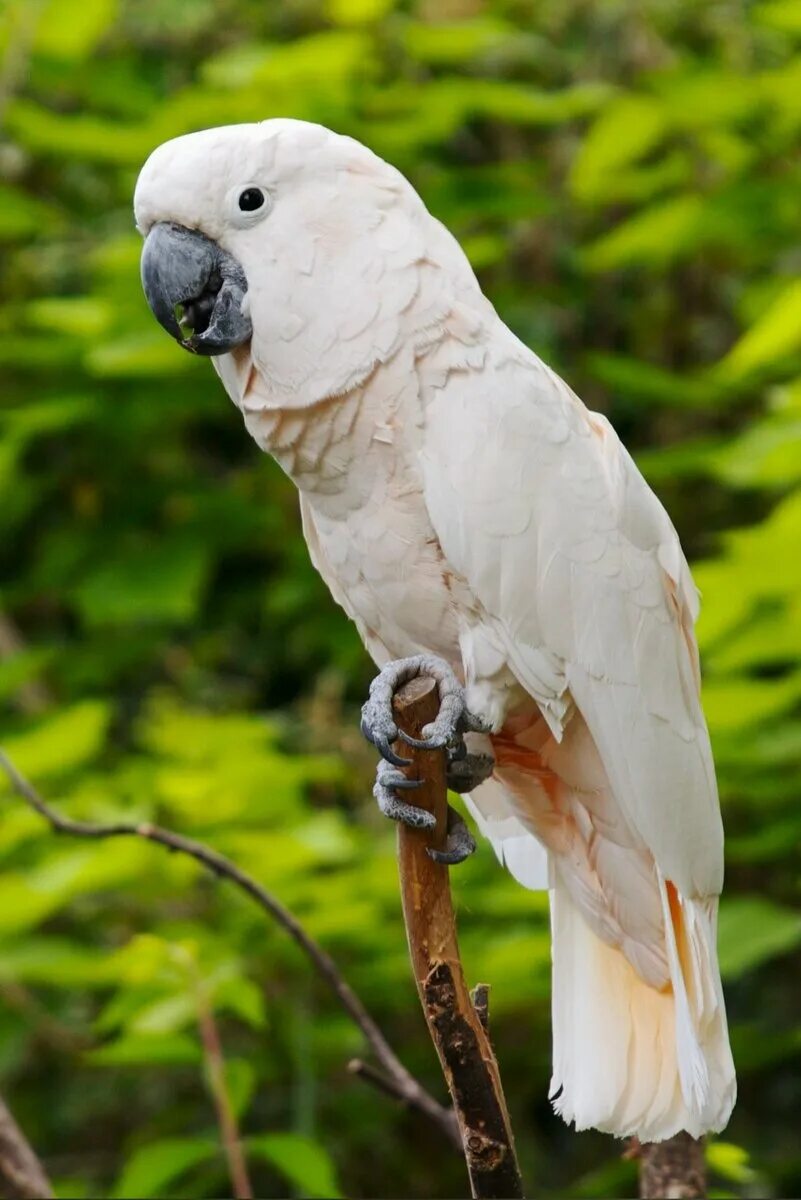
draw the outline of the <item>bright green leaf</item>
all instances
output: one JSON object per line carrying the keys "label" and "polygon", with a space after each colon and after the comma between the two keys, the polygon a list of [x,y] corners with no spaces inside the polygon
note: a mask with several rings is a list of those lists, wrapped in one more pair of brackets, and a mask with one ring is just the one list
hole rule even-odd
{"label": "bright green leaf", "polygon": [[581,254],[582,261],[591,272],[604,272],[639,265],[662,269],[668,264],[684,256],[693,245],[700,231],[703,206],[699,196],[686,195],[659,202],[637,213],[614,227],[611,231],[589,245]]}
{"label": "bright green leaf", "polygon": [[336,1200],[343,1195],[337,1182],[332,1160],[322,1146],[311,1138],[292,1133],[275,1133],[248,1138],[246,1144],[248,1151],[266,1159],[292,1186],[301,1189],[308,1197]]}
{"label": "bright green leaf", "polygon": [[801,35],[801,7],[796,0],[761,0],[761,2],[754,4],[749,11],[751,18],[756,21],[784,32]]}
{"label": "bright green leaf", "polygon": [[423,62],[453,65],[464,63],[498,47],[515,36],[515,31],[504,22],[488,18],[478,19],[474,18],[468,21],[435,23],[415,22],[406,25],[403,36],[405,45],[412,57]]}
{"label": "bright green leaf", "polygon": [[71,60],[84,58],[91,53],[113,22],[117,14],[118,0],[80,0],[80,15],[76,14],[75,0],[46,0],[37,22],[34,46],[36,51],[53,57]]}
{"label": "bright green leaf", "polygon": [[724,1178],[738,1184],[744,1185],[754,1182],[757,1173],[750,1167],[748,1151],[741,1147],[727,1142],[713,1140],[706,1145],[705,1155],[708,1167],[713,1171]]}
{"label": "bright green leaf", "polygon": [[100,1067],[151,1067],[201,1064],[202,1052],[196,1041],[184,1034],[164,1035],[126,1035],[86,1053],[83,1058],[88,1064]]}
{"label": "bright green leaf", "polygon": [[394,0],[326,0],[325,11],[330,20],[341,25],[355,25],[377,21],[392,9]]}
{"label": "bright green leaf", "polygon": [[[63,709],[52,716],[44,717],[25,732],[7,736],[3,743],[4,751],[22,774],[38,777],[72,770],[94,759],[103,746],[111,714],[107,703],[100,700],[87,700]],[[0,780],[0,791],[4,787]]]}
{"label": "bright green leaf", "polygon": [[195,1137],[167,1139],[145,1145],[131,1155],[111,1194],[114,1200],[136,1200],[153,1197],[163,1197],[173,1183],[190,1169],[216,1158],[220,1152],[218,1142],[212,1138]]}
{"label": "bright green leaf", "polygon": [[724,978],[734,978],[761,965],[765,961],[792,950],[801,943],[801,912],[784,908],[765,898],[756,896],[737,896],[722,900],[719,922],[719,955],[721,972]]}
{"label": "bright green leaf", "polygon": [[573,194],[584,203],[605,199],[609,186],[613,186],[616,173],[623,167],[632,163],[654,148],[661,140],[667,128],[667,119],[664,106],[653,98],[629,94],[615,98],[605,107],[585,138],[571,169],[570,184]]}
{"label": "bright green leaf", "polygon": [[801,278],[786,285],[762,315],[735,345],[719,365],[720,374],[728,378],[740,378],[762,370],[801,350]]}

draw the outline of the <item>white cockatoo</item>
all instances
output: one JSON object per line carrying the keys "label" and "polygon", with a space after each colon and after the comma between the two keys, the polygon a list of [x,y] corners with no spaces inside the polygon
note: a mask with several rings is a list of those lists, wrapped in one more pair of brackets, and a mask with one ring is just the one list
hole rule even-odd
{"label": "white cockatoo", "polygon": [[[149,304],[161,324],[190,350],[209,355],[256,443],[274,456],[299,489],[304,532],[313,562],[384,672],[366,710],[368,733],[386,753],[376,793],[387,815],[419,824],[421,810],[401,800],[402,775],[392,766],[390,692],[399,679],[440,660],[444,721],[460,715],[472,749],[492,753],[492,774],[478,764],[467,806],[504,864],[526,887],[550,889],[553,948],[553,1102],[566,1121],[648,1141],[720,1130],[730,1117],[736,1088],[716,952],[716,916],[723,875],[723,836],[710,743],[699,698],[697,595],[674,527],[604,416],[588,411],[566,384],[509,331],[483,294],[464,253],[400,173],[361,144],[312,123],[278,119],[184,135],[157,148],[142,168],[135,194],[136,224],[145,238],[141,275]],[[454,819],[446,859],[456,861],[473,847],[464,826]]]}

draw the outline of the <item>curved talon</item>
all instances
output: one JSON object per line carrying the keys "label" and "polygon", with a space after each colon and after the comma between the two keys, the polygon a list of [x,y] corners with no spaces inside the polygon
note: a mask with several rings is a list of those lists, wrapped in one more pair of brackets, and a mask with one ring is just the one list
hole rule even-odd
{"label": "curved talon", "polygon": [[378,749],[383,759],[396,766],[403,767],[411,765],[411,759],[407,759],[397,755],[390,744],[398,738],[398,732],[396,727],[394,733],[388,730],[378,730],[369,724],[367,718],[363,715],[361,720],[360,727],[363,737]]}
{"label": "curved talon", "polygon": [[421,779],[410,779],[405,776],[394,779],[390,785],[393,790],[416,790],[423,786],[425,781]]}
{"label": "curved talon", "polygon": [[388,741],[384,739],[380,739],[374,742],[374,743],[385,761],[397,767],[407,767],[412,765],[412,760],[398,755],[394,751]]}
{"label": "curved talon", "polygon": [[447,742],[443,739],[435,738],[416,739],[401,729],[397,736],[405,743],[411,747],[418,749],[429,750],[434,750],[443,748]]}
{"label": "curved talon", "polygon": [[456,865],[462,862],[476,850],[476,843],[462,817],[453,809],[449,805],[447,817],[447,833],[444,850],[428,848],[427,853],[435,862],[445,865]]}

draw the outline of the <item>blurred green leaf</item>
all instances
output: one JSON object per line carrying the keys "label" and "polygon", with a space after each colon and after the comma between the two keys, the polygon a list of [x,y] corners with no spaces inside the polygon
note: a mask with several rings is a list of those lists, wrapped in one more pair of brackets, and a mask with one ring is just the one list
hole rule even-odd
{"label": "blurred green leaf", "polygon": [[795,0],[763,0],[754,5],[750,12],[751,18],[758,22],[785,32],[801,35],[801,11]]}
{"label": "blurred green leaf", "polygon": [[98,955],[96,946],[80,946],[71,940],[41,934],[36,940],[29,939],[21,942],[7,942],[3,945],[0,963],[0,978],[11,979],[49,987],[77,988],[114,982],[114,974],[107,957]]}
{"label": "blurred green leaf", "polygon": [[148,1067],[186,1065],[195,1065],[201,1063],[202,1055],[200,1047],[190,1036],[182,1034],[162,1035],[126,1035],[105,1044],[85,1054],[84,1059],[88,1064],[100,1067]]}
{"label": "blurred green leaf", "polygon": [[736,678],[738,677],[708,679],[703,688],[704,707],[710,727],[715,732],[740,730],[774,717],[791,707],[801,695],[801,673],[784,680],[776,681]]}
{"label": "blurred green leaf", "polygon": [[339,1188],[331,1159],[322,1147],[311,1138],[293,1133],[274,1133],[247,1138],[246,1147],[252,1153],[264,1158],[292,1185],[311,1197],[319,1197],[323,1200],[337,1200],[342,1194]]}
{"label": "blurred green leaf", "polygon": [[712,407],[721,400],[721,391],[714,381],[704,377],[677,375],[658,366],[623,356],[604,353],[596,353],[588,356],[586,363],[587,370],[607,387],[619,393],[629,395],[641,404],[656,403],[673,408],[703,409]]}
{"label": "blurred green leaf", "polygon": [[110,336],[105,341],[97,342],[87,352],[84,360],[88,373],[100,379],[161,377],[166,380],[164,387],[165,395],[169,394],[169,377],[189,373],[195,365],[189,355],[175,353],[175,344],[160,331],[148,330],[140,333]]}
{"label": "blurred green leaf", "polygon": [[721,972],[724,978],[732,979],[753,970],[766,960],[783,954],[801,944],[801,913],[784,908],[767,899],[756,896],[741,896],[724,900],[721,906],[719,922],[719,951]]}
{"label": "blurred green leaf", "polygon": [[370,72],[372,59],[370,43],[366,34],[358,29],[318,32],[287,44],[265,44],[261,47],[235,48],[223,51],[206,62],[203,75],[209,84],[222,88],[258,84],[274,89],[296,88],[305,86],[317,89],[324,84],[329,87],[344,86],[350,79]]}
{"label": "blurred green leaf", "polygon": [[131,1034],[136,1037],[162,1036],[180,1031],[188,1025],[196,1023],[197,1017],[197,1002],[191,994],[179,993],[158,1000],[142,1008],[128,1024]]}
{"label": "blurred green leaf", "polygon": [[90,340],[101,337],[109,328],[113,319],[113,311],[109,302],[98,297],[84,296],[74,297],[48,297],[37,300],[28,305],[27,312],[28,320],[34,325],[61,333],[71,334],[86,340]]}
{"label": "blurred green leaf", "polygon": [[346,25],[357,24],[375,21],[386,15],[393,8],[393,0],[326,0],[325,7],[326,14],[334,23]]}
{"label": "blurred green leaf", "polygon": [[15,99],[8,105],[6,120],[9,128],[21,145],[34,152],[62,159],[73,159],[106,163],[139,165],[152,147],[153,133],[147,128],[106,120],[90,114],[70,114],[51,112],[33,101]]}
{"label": "blurred green leaf", "polygon": [[228,1058],[225,1062],[225,1081],[229,1099],[234,1112],[240,1120],[249,1107],[258,1083],[258,1076],[256,1066],[248,1060],[241,1058]]}
{"label": "blurred green leaf", "polygon": [[515,36],[515,31],[504,22],[496,19],[474,18],[468,21],[435,23],[411,22],[404,27],[403,36],[405,47],[413,58],[425,62],[452,65],[468,62],[484,53],[500,46],[507,40]]}
{"label": "blurred green leaf", "polygon": [[720,374],[730,378],[739,378],[771,366],[777,361],[801,349],[801,280],[794,280],[783,287],[781,292],[762,315],[735,345],[719,366]]}
{"label": "blurred green leaf", "polygon": [[54,651],[46,646],[17,652],[0,663],[0,699],[12,696],[25,684],[40,677],[43,671],[52,660]]}
{"label": "blurred green leaf", "polygon": [[111,1194],[114,1200],[137,1200],[148,1197],[162,1197],[170,1186],[190,1169],[216,1158],[220,1152],[218,1144],[214,1138],[195,1137],[166,1139],[148,1144],[135,1151],[130,1157]]}
{"label": "blurred green leaf", "polygon": [[31,196],[20,189],[4,184],[0,184],[0,241],[9,241],[32,236],[41,236],[51,231],[58,222],[57,210],[40,199]]}
{"label": "blurred green leaf", "polygon": [[94,572],[86,575],[74,591],[74,600],[85,622],[93,625],[153,621],[182,622],[191,619],[197,608],[209,567],[209,550],[200,542],[173,539],[160,544],[133,546],[106,561]]}
{"label": "blurred green leaf", "polygon": [[35,49],[46,55],[70,60],[84,58],[94,50],[97,44],[113,23],[117,14],[118,0],[81,0],[80,19],[76,19],[75,0],[45,0],[36,25]]}
{"label": "blurred green leaf", "polygon": [[596,272],[606,272],[636,265],[645,265],[659,269],[684,256],[693,246],[701,226],[702,202],[697,196],[685,195],[662,201],[634,215],[588,246],[581,254],[582,261],[589,270]]}
{"label": "blurred green leaf", "polygon": [[648,153],[660,142],[667,128],[667,118],[663,105],[651,97],[623,94],[606,105],[584,140],[572,166],[570,178],[571,189],[576,198],[585,203],[603,201],[607,194],[607,189],[618,171]]}
{"label": "blurred green leaf", "polygon": [[[108,703],[100,700],[87,700],[63,709],[52,716],[44,718],[26,731],[6,736],[3,743],[4,750],[22,775],[40,777],[75,769],[94,759],[103,747],[111,714]],[[9,785],[0,782],[0,790]]]}
{"label": "blurred green leaf", "polygon": [[756,1174],[749,1164],[749,1153],[743,1148],[731,1143],[714,1140],[707,1144],[705,1154],[708,1167],[713,1171],[724,1178],[738,1184],[749,1184],[755,1180]]}

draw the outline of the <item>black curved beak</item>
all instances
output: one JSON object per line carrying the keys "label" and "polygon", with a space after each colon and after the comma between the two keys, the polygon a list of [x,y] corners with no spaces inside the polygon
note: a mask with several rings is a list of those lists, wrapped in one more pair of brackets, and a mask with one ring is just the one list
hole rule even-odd
{"label": "black curved beak", "polygon": [[148,305],[161,326],[186,349],[195,353],[213,356],[228,352],[252,338],[251,320],[241,309],[247,290],[247,280],[241,265],[213,241],[201,233],[173,223],[158,223],[152,227],[145,241],[141,258],[141,278]]}

